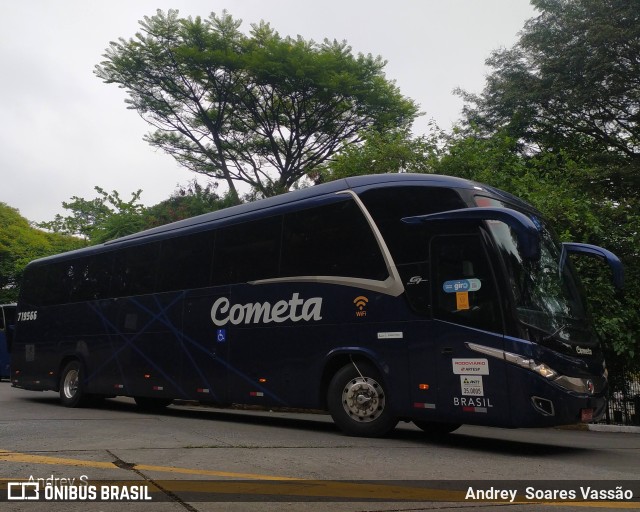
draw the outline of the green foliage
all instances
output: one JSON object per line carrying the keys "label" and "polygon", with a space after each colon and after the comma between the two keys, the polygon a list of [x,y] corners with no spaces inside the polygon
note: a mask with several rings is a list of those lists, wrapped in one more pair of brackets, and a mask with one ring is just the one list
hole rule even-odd
{"label": "green foliage", "polygon": [[75,196],[71,198],[71,202],[63,202],[63,207],[71,212],[71,216],[61,217],[58,213],[53,221],[37,223],[38,227],[57,233],[81,236],[88,240],[93,244],[103,242],[137,232],[144,228],[144,221],[141,215],[146,208],[139,202],[142,190],[132,193],[129,201],[123,200],[117,191],[108,192],[97,186],[94,188],[100,197],[89,200]]}
{"label": "green foliage", "polygon": [[422,137],[413,137],[408,129],[403,130],[391,130],[383,132],[371,131],[366,134],[362,143],[348,147],[325,165],[319,168],[318,173],[313,173],[309,176],[315,183],[319,183],[357,175],[406,172],[427,173],[430,169],[429,161],[436,155],[436,145],[433,138]]}
{"label": "green foliage", "polygon": [[[527,23],[517,44],[513,48],[496,50],[486,62],[493,70],[481,95],[462,94],[472,105],[467,105],[466,119],[487,134],[503,128],[519,141],[523,151],[561,150],[602,165],[617,164],[631,165],[637,175],[640,165],[640,87],[637,80],[640,75],[640,6],[639,0],[532,0],[532,4],[542,13]],[[640,183],[637,176],[624,173],[636,186]]]}
{"label": "green foliage", "polygon": [[13,302],[17,300],[19,285],[24,268],[31,260],[57,253],[75,249],[87,245],[82,240],[69,236],[57,233],[48,233],[31,227],[28,221],[15,209],[10,207],[4,203],[0,203],[0,303]]}
{"label": "green foliage", "polygon": [[640,58],[640,1],[634,0],[531,0],[541,14],[527,23],[517,44],[512,48],[495,51],[487,62],[493,68],[482,95],[461,94],[468,102],[465,109],[465,131],[450,140],[449,155],[441,161],[440,171],[456,174],[459,169],[465,175],[501,187],[529,200],[552,220],[563,238],[600,245],[614,251],[625,263],[628,294],[624,299],[614,298],[606,270],[592,262],[578,261],[599,327],[610,353],[640,362],[638,339],[640,335],[640,301],[634,293],[640,283],[640,220],[638,212],[640,205]]}
{"label": "green foliage", "polygon": [[640,256],[637,249],[640,245],[640,216],[636,202],[610,200],[603,196],[606,192],[592,184],[598,180],[599,170],[588,163],[574,160],[562,153],[541,153],[526,157],[520,154],[518,142],[503,131],[488,137],[466,133],[454,135],[443,141],[444,156],[430,161],[431,168],[437,173],[459,176],[496,186],[526,200],[540,210],[550,221],[563,240],[590,243],[608,248],[618,255],[625,265],[627,294],[623,297],[617,296],[612,288],[610,271],[603,264],[586,258],[574,259],[579,269],[597,326],[612,361],[622,357],[628,362],[640,363],[640,351],[637,346],[640,332],[640,299],[632,292],[640,286]]}
{"label": "green foliage", "polygon": [[326,40],[321,44],[301,38],[282,37],[265,22],[253,25],[248,36],[239,31],[241,23],[225,12],[219,17],[214,12],[207,18],[180,18],[174,9],[164,13],[158,9],[157,14],[140,22],[141,30],[134,39],[112,42],[95,74],[106,82],[117,84],[129,93],[127,103],[156,129],[145,138],[149,143],[169,153],[181,164],[194,171],[225,182],[234,198],[238,199],[235,181],[247,183],[261,196],[270,196],[286,191],[337,153],[362,140],[366,132],[408,127],[419,113],[414,102],[402,96],[396,86],[383,75],[384,61],[379,57],[354,55],[346,43]]}
{"label": "green foliage", "polygon": [[232,206],[236,201],[228,194],[221,198],[216,192],[216,184],[210,183],[204,186],[194,180],[186,186],[179,187],[170,198],[147,209],[144,213],[144,219],[145,229],[192,217]]}

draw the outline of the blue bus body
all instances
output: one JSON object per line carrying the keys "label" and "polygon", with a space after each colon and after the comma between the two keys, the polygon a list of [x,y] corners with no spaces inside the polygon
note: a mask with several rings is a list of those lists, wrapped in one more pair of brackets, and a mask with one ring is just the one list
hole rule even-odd
{"label": "blue bus body", "polygon": [[[397,174],[350,178],[196,217],[96,246],[32,262],[27,266],[19,302],[11,379],[14,387],[35,390],[59,390],[64,406],[85,405],[92,397],[122,395],[134,397],[142,405],[164,405],[177,398],[204,402],[329,410],[340,428],[351,435],[383,435],[400,420],[412,421],[428,432],[451,431],[462,423],[506,427],[539,427],[588,421],[602,416],[606,405],[607,382],[603,356],[567,252],[589,252],[577,243],[568,248],[558,243],[540,215],[523,201],[486,185],[444,176]],[[609,253],[604,258],[621,274],[619,262]]]}
{"label": "blue bus body", "polygon": [[10,356],[15,318],[16,304],[4,304],[0,306],[0,379],[8,379],[10,376]]}

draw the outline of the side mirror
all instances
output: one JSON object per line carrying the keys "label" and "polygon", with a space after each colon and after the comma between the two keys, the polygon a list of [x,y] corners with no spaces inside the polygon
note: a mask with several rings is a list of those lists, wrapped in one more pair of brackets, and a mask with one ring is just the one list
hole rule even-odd
{"label": "side mirror", "polygon": [[402,221],[408,224],[416,224],[437,221],[454,221],[458,222],[473,221],[500,221],[510,226],[515,232],[518,240],[519,250],[523,258],[537,261],[540,257],[540,239],[538,228],[530,218],[524,214],[512,209],[495,207],[480,207],[478,208],[467,208],[442,212],[433,214],[403,218]]}
{"label": "side mirror", "polygon": [[[601,247],[589,244],[575,243],[563,243],[563,248],[565,252],[562,257],[565,258],[567,253],[579,254],[598,258],[605,261],[611,269],[613,274],[613,283],[617,290],[621,291],[624,287],[624,268],[619,258],[613,253]],[[563,260],[560,264],[564,264]]]}

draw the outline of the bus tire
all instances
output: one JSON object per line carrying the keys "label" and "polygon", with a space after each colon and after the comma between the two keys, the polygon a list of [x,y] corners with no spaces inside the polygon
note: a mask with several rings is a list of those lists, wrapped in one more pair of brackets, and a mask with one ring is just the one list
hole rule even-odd
{"label": "bus tire", "polygon": [[427,434],[433,437],[439,437],[444,436],[451,433],[459,428],[462,424],[454,423],[447,423],[435,422],[419,420],[413,420],[413,423]]}
{"label": "bus tire", "polygon": [[145,397],[136,396],[134,399],[138,408],[144,411],[160,411],[164,409],[171,404],[174,400],[168,398],[152,397]]}
{"label": "bus tire", "polygon": [[59,391],[60,401],[63,406],[72,408],[83,407],[87,405],[91,397],[84,390],[85,386],[84,381],[84,369],[82,363],[76,359],[68,362],[61,373]]}
{"label": "bus tire", "polygon": [[329,411],[336,425],[345,433],[350,436],[367,437],[378,437],[383,436],[389,432],[396,426],[398,419],[393,415],[380,374],[372,365],[364,362],[358,362],[356,367],[352,362],[336,372],[328,386],[327,401]]}

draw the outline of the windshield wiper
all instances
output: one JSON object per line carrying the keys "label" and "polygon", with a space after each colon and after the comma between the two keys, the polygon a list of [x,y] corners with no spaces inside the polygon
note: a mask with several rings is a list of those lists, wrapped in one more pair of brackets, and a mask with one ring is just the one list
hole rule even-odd
{"label": "windshield wiper", "polygon": [[552,333],[549,333],[548,330],[533,324],[531,324],[521,319],[519,320],[524,326],[539,332],[544,336],[540,339],[543,343],[554,340],[560,343],[566,347],[570,349],[572,345],[568,342],[560,338],[556,337],[558,333],[568,326],[564,324],[559,328]]}
{"label": "windshield wiper", "polygon": [[[557,329],[552,333],[547,335],[542,338],[542,341],[545,342],[555,338],[556,336],[557,335],[567,327],[567,324],[563,324]],[[563,342],[564,344],[564,340],[556,338],[557,340]]]}

